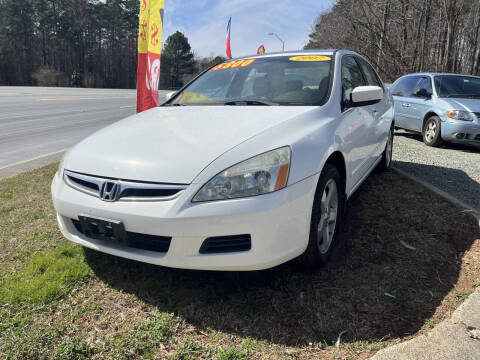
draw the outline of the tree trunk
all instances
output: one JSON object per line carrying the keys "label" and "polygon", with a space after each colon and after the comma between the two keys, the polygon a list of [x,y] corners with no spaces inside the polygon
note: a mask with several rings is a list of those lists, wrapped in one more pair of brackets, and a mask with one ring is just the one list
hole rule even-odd
{"label": "tree trunk", "polygon": [[387,31],[387,26],[389,18],[389,12],[390,0],[384,0],[384,5],[383,18],[382,25],[379,42],[377,54],[376,67],[377,72],[380,72],[380,63],[381,57],[383,53],[383,41]]}

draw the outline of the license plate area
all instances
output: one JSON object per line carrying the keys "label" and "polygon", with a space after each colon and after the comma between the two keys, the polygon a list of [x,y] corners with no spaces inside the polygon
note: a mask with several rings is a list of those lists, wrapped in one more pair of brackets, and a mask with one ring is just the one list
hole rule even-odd
{"label": "license plate area", "polygon": [[127,245],[127,236],[124,225],[121,221],[102,218],[91,217],[83,215],[79,215],[78,217],[80,225],[82,229],[83,234],[90,238],[109,242],[121,245]]}

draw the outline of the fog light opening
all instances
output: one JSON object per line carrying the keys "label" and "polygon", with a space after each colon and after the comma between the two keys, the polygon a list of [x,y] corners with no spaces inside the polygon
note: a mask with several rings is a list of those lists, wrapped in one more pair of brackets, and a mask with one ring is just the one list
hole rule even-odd
{"label": "fog light opening", "polygon": [[457,133],[456,136],[457,139],[464,139],[466,134],[464,133]]}

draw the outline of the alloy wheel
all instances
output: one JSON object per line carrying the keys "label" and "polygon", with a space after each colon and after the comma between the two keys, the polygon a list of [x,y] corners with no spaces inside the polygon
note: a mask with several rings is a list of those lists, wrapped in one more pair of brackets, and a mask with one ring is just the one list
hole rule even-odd
{"label": "alloy wheel", "polygon": [[317,238],[319,250],[321,254],[327,253],[333,240],[338,213],[338,191],[336,181],[333,179],[329,179],[326,184],[322,195],[320,207],[321,211],[317,231]]}
{"label": "alloy wheel", "polygon": [[428,142],[432,142],[434,139],[436,135],[437,130],[437,126],[435,122],[436,121],[429,121],[427,124],[425,131],[425,137]]}

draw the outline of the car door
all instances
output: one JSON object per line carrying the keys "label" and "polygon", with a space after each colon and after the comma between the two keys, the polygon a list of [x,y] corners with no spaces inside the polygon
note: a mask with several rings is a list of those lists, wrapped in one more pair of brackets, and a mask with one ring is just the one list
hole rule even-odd
{"label": "car door", "polygon": [[390,130],[390,124],[385,119],[391,118],[391,104],[388,96],[385,96],[385,89],[383,84],[378,75],[371,65],[365,60],[363,58],[357,57],[356,59],[360,66],[368,86],[378,86],[384,90],[384,97],[377,103],[373,105],[373,120],[371,132],[374,136],[375,146],[371,156],[374,161],[381,155],[385,148],[386,141]]}
{"label": "car door", "polygon": [[342,107],[340,136],[342,137],[348,164],[348,169],[351,181],[350,189],[354,188],[369,170],[372,164],[372,160],[371,156],[374,149],[375,137],[371,130],[374,120],[374,105],[360,106],[353,106],[351,103],[351,94],[354,88],[367,84],[359,65],[353,56],[343,56],[341,63],[342,101],[341,105]]}
{"label": "car door", "polygon": [[423,119],[425,115],[429,109],[431,100],[432,91],[432,87],[431,78],[427,76],[422,76],[417,83],[412,95],[409,99],[409,103],[410,105],[407,109],[409,116],[411,126],[411,130],[420,131],[421,133],[423,125]]}
{"label": "car door", "polygon": [[415,122],[412,118],[412,115],[409,109],[412,105],[410,101],[416,86],[421,77],[414,75],[415,76],[410,75],[399,78],[391,87],[391,92],[393,96],[394,102],[394,106],[395,122],[396,126],[402,128],[410,130],[415,130]]}

